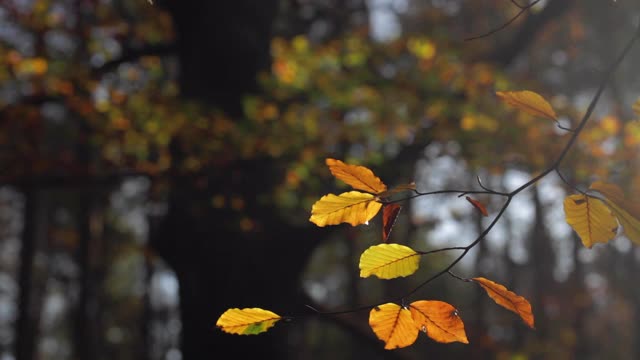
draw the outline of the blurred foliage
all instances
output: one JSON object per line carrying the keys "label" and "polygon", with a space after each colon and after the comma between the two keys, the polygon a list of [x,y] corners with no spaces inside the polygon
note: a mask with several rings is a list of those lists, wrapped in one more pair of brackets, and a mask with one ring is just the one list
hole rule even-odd
{"label": "blurred foliage", "polygon": [[[283,164],[285,175],[267,198],[257,199],[260,203],[273,204],[291,223],[307,224],[311,206],[332,180],[323,163],[326,157],[393,170],[394,164],[401,162],[404,148],[437,149],[436,158],[452,157],[472,184],[476,173],[488,174],[492,180],[512,169],[534,174],[545,166],[563,145],[568,133],[557,128],[553,123],[517,112],[500,103],[494,92],[533,89],[545,95],[559,114],[565,128],[576,124],[584,110],[568,91],[582,86],[570,81],[584,75],[567,76],[565,84],[540,68],[593,74],[590,66],[602,66],[608,59],[596,58],[589,65],[585,59],[595,47],[580,47],[584,42],[598,42],[593,33],[605,34],[593,1],[587,1],[569,13],[567,20],[554,23],[539,33],[523,63],[509,70],[477,55],[504,41],[518,25],[478,42],[463,42],[464,35],[477,34],[503,23],[518,11],[510,1],[464,2],[408,2],[410,11],[398,11],[405,31],[388,41],[373,41],[369,27],[357,22],[317,39],[311,31],[295,31],[275,37],[271,44],[272,68],[258,76],[263,93],[246,97],[243,102],[244,117],[232,118],[217,109],[180,99],[175,56],[152,54],[127,58],[141,49],[164,46],[177,40],[168,14],[145,1],[8,1],[0,5],[0,179],[6,184],[22,185],[25,181],[47,181],[58,177],[73,183],[73,178],[90,181],[112,176],[142,175],[152,180],[149,192],[161,199],[166,189],[163,181],[173,170],[186,175],[220,168],[237,160],[276,158]],[[614,107],[592,119],[562,172],[576,187],[596,179],[615,179],[625,190],[639,191],[638,155],[640,136],[637,113]],[[554,335],[523,342],[518,338],[511,343],[509,321],[486,331],[478,342],[503,358],[527,358],[528,354],[554,354],[563,359],[577,342],[574,324],[579,314],[559,311],[576,304],[580,311],[594,302],[586,292],[570,289],[545,297],[552,319],[564,318],[551,332]],[[122,274],[137,273],[152,256],[131,236],[112,230],[100,270],[114,317],[105,320],[104,329],[113,329],[141,312],[142,305],[137,280]],[[628,316],[638,304],[626,293],[629,279],[610,291],[583,325],[591,337],[603,341],[603,347],[615,348],[616,341],[606,331],[620,324],[620,329],[632,329]],[[50,222],[50,247],[65,255],[77,250],[79,231],[72,221]],[[213,208],[230,208],[239,215],[238,226],[250,232],[257,222],[243,213],[247,199],[221,191],[209,199]],[[407,243],[421,241],[435,225],[435,219],[423,222],[411,213],[416,228],[398,226],[393,235],[407,234]],[[182,139],[184,158],[176,169],[170,146],[173,139]],[[71,214],[79,205],[65,198],[68,194],[49,195]],[[332,270],[352,261],[342,247],[320,250],[345,259]],[[134,329],[108,330],[107,339],[137,339],[128,336]],[[450,294],[464,291],[443,285],[433,289]],[[358,285],[376,295],[386,289],[372,288],[370,282]],[[434,259],[421,272],[441,266],[444,259]],[[601,259],[606,269],[614,255],[606,250]],[[414,179],[382,179],[391,186]],[[521,347],[509,349],[506,344],[520,342]],[[66,286],[54,292],[64,297]],[[119,231],[113,219],[104,220]]]}

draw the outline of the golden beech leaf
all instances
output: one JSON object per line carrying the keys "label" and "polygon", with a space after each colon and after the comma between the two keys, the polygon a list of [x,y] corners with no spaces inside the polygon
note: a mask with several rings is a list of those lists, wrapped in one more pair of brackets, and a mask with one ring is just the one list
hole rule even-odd
{"label": "golden beech leaf", "polygon": [[416,272],[419,266],[420,254],[409,247],[397,244],[380,244],[370,247],[364,251],[360,258],[359,266],[360,270],[360,276],[364,278],[374,275],[381,279],[391,279],[399,277],[406,277]]}
{"label": "golden beech leaf", "polygon": [[635,199],[631,199],[625,195],[623,191],[617,185],[597,181],[590,186],[590,189],[597,191],[605,197],[604,201],[609,207],[618,220],[626,237],[636,244],[640,244],[640,205]]}
{"label": "golden beech leaf", "polygon": [[422,300],[411,303],[409,307],[415,324],[422,331],[435,341],[442,343],[460,342],[468,344],[468,341],[464,327],[464,323],[458,315],[457,310],[451,305],[442,301],[432,301]]}
{"label": "golden beech leaf", "polygon": [[581,194],[574,194],[566,197],[564,201],[565,220],[574,230],[579,236],[584,246],[590,248],[596,243],[607,243],[616,236],[618,224],[609,207],[599,199],[594,198]]}
{"label": "golden beech leaf", "polygon": [[488,216],[488,212],[486,208],[480,201],[473,199],[468,196],[465,196],[466,200],[474,206],[482,215],[486,217]]}
{"label": "golden beech leaf", "polygon": [[389,350],[406,347],[411,345],[416,341],[419,331],[415,324],[410,310],[393,303],[387,303],[371,309],[369,317],[369,324],[376,336],[385,343],[385,349]]}
{"label": "golden beech leaf", "polygon": [[375,201],[375,196],[371,194],[355,191],[351,191],[339,195],[329,194],[324,196],[312,206],[311,216],[309,220],[318,226],[323,227],[327,225],[336,225],[342,223],[348,223],[354,226],[366,223],[378,213],[382,206],[380,202]]}
{"label": "golden beech leaf", "polygon": [[502,285],[482,277],[479,277],[471,279],[476,282],[487,292],[488,296],[492,299],[499,305],[519,315],[522,319],[529,327],[534,328],[534,319],[530,303],[525,298],[510,291]]}
{"label": "golden beech leaf", "polygon": [[393,226],[401,209],[401,206],[397,204],[387,204],[383,206],[383,242],[387,241]]}
{"label": "golden beech leaf", "polygon": [[216,326],[223,331],[231,334],[248,335],[254,335],[262,333],[266,331],[275,324],[278,320],[282,319],[282,317],[270,311],[257,308],[243,308],[245,309],[232,308],[224,312],[217,321]]}
{"label": "golden beech leaf", "polygon": [[377,194],[386,191],[387,187],[371,170],[363,166],[347,164],[339,160],[327,158],[326,163],[333,175],[337,178],[352,186],[355,189],[365,191],[373,194]]}
{"label": "golden beech leaf", "polygon": [[549,103],[540,95],[532,91],[525,90],[523,91],[509,91],[503,92],[499,91],[495,93],[499,98],[508,104],[534,116],[544,117],[552,120],[557,121],[557,115]]}

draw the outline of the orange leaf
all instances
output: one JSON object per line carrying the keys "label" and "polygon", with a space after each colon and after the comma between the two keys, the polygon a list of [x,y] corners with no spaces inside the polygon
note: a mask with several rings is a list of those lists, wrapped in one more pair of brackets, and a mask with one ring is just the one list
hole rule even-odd
{"label": "orange leaf", "polygon": [[513,106],[531,115],[544,117],[552,120],[557,121],[557,115],[549,103],[540,95],[532,91],[525,90],[523,91],[509,91],[503,92],[499,91],[495,93],[499,98],[508,104]]}
{"label": "orange leaf", "polygon": [[433,340],[441,343],[460,342],[468,344],[468,340],[465,332],[464,325],[458,314],[456,309],[451,305],[445,302],[439,301],[429,301],[423,300],[414,302],[410,304],[410,310],[415,324]]}
{"label": "orange leaf", "polygon": [[353,165],[347,164],[339,160],[328,158],[327,157],[326,162],[332,174],[337,178],[352,186],[355,189],[366,191],[373,194],[377,194],[383,192],[387,189],[386,185],[369,169],[363,166]]}
{"label": "orange leaf", "polygon": [[383,206],[383,242],[387,241],[393,226],[401,209],[401,206],[397,204],[387,204]]}
{"label": "orange leaf", "polygon": [[377,337],[385,343],[385,349],[389,350],[406,347],[411,345],[416,341],[419,331],[413,320],[411,311],[394,303],[388,303],[375,307],[370,311],[369,324]]}
{"label": "orange leaf", "polygon": [[482,277],[479,277],[471,279],[476,282],[487,292],[488,296],[492,299],[499,305],[519,315],[522,319],[529,327],[534,328],[534,319],[530,303],[525,298],[510,291],[502,285]]}
{"label": "orange leaf", "polygon": [[466,196],[466,200],[470,202],[483,216],[487,217],[488,215],[488,213],[485,206],[479,201],[471,198],[468,196]]}

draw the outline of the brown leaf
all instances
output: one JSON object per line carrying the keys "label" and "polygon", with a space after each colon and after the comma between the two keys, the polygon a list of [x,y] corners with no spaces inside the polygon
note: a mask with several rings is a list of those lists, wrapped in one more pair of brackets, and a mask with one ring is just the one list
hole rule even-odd
{"label": "brown leaf", "polygon": [[466,200],[470,202],[483,216],[487,217],[488,215],[487,209],[486,208],[480,201],[473,199],[468,196],[466,196]]}
{"label": "brown leaf", "polygon": [[534,328],[534,319],[530,303],[525,298],[510,291],[502,285],[482,277],[479,277],[471,279],[476,282],[487,292],[488,296],[492,299],[499,305],[519,315],[522,319],[529,327]]}
{"label": "brown leaf", "polygon": [[383,206],[383,242],[387,242],[389,236],[393,226],[401,209],[401,206],[397,204],[387,204]]}

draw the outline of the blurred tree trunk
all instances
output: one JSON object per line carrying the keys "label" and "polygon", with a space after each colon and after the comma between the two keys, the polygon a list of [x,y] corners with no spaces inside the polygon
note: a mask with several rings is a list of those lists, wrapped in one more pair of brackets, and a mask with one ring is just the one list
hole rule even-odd
{"label": "blurred tree trunk", "polygon": [[[530,302],[535,315],[545,313],[546,301],[548,294],[554,294],[556,289],[556,283],[552,273],[556,263],[555,253],[551,243],[552,239],[547,230],[544,217],[545,209],[540,198],[539,187],[533,187],[532,192],[533,203],[535,211],[534,222],[527,243],[530,244],[530,254],[529,267],[531,270],[531,293]],[[548,339],[550,332],[548,318],[544,315],[536,316],[536,336],[540,341],[544,341]],[[545,355],[544,353],[538,356]]]}
{"label": "blurred tree trunk", "polygon": [[[152,236],[154,246],[176,273],[179,281],[182,328],[182,355],[185,360],[218,358],[221,352],[228,353],[230,358],[297,358],[295,354],[288,354],[284,338],[286,323],[280,324],[262,336],[242,337],[225,334],[215,328],[216,319],[229,307],[262,307],[283,314],[304,310],[299,278],[310,253],[317,242],[311,227],[295,228],[279,219],[274,205],[258,201],[270,197],[270,191],[283,175],[276,158],[265,158],[232,162],[207,171],[202,176],[190,177],[174,176],[171,180],[167,214],[157,235]],[[180,65],[180,83],[182,96],[221,108],[234,117],[242,116],[241,103],[243,95],[256,91],[256,76],[259,71],[268,68],[270,55],[271,24],[276,14],[277,4],[275,0],[256,2],[245,0],[218,2],[202,0],[186,2],[170,2],[166,4],[173,18],[177,34],[177,46]],[[183,140],[173,139],[173,164],[179,168],[182,160]],[[239,206],[218,208],[211,207],[211,199],[215,194],[224,196],[228,205],[233,198]],[[243,232],[240,223],[246,224]]]}
{"label": "blurred tree trunk", "polygon": [[20,254],[20,265],[18,277],[19,284],[18,315],[16,329],[15,355],[17,360],[29,360],[33,359],[36,352],[36,341],[35,341],[38,325],[32,304],[33,288],[33,265],[36,247],[36,216],[38,205],[38,198],[36,191],[33,187],[29,187],[24,192],[25,198],[24,219],[22,235],[22,242]]}

